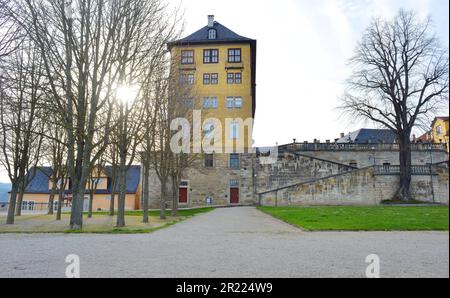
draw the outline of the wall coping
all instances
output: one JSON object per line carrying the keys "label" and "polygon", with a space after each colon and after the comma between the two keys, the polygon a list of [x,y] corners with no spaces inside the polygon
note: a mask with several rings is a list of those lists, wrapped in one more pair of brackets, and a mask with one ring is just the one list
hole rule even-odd
{"label": "wall coping", "polygon": [[[391,144],[374,144],[338,143],[297,143],[293,144],[285,145],[279,147],[280,151],[284,149],[294,151],[399,151],[399,144],[395,143]],[[439,143],[431,144],[415,143],[411,143],[411,151],[438,152],[446,152],[446,145]]]}
{"label": "wall coping", "polygon": [[366,171],[369,169],[373,169],[374,166],[370,166],[362,168],[361,168],[341,173],[328,176],[320,178],[313,179],[308,181],[288,185],[274,189],[257,193],[258,197],[259,196],[270,193],[275,192],[286,189],[299,186],[302,185],[309,184],[328,179],[346,175],[351,174],[362,171]]}

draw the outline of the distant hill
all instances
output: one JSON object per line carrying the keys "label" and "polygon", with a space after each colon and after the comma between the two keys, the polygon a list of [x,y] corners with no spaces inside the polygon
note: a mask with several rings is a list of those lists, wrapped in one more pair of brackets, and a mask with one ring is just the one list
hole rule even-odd
{"label": "distant hill", "polygon": [[11,184],[9,183],[4,183],[0,182],[0,202],[7,202],[8,200],[8,193],[11,189]]}

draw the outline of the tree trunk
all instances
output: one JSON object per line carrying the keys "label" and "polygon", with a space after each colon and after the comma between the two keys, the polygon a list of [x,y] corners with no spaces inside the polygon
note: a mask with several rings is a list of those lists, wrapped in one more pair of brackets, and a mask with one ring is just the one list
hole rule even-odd
{"label": "tree trunk", "polygon": [[166,208],[167,190],[167,181],[165,180],[163,181],[161,181],[161,189],[160,208],[160,219],[165,220],[166,218]]}
{"label": "tree trunk", "polygon": [[120,159],[119,180],[119,189],[118,208],[117,223],[117,227],[125,227],[125,209],[126,187],[126,153],[125,155],[121,154],[122,155]]}
{"label": "tree trunk", "polygon": [[117,183],[116,185],[117,177],[114,173],[112,180],[113,178],[112,184],[111,195],[109,215],[112,216],[116,215],[115,214],[115,194]]}
{"label": "tree trunk", "polygon": [[93,208],[93,204],[94,194],[92,190],[90,192],[89,200],[88,217],[88,218],[92,218]]}
{"label": "tree trunk", "polygon": [[10,225],[14,224],[15,214],[16,201],[18,189],[17,183],[13,183],[12,186],[9,204],[8,209],[7,220],[6,224]]}
{"label": "tree trunk", "polygon": [[25,188],[23,182],[20,185],[19,183],[18,193],[17,206],[16,204],[15,216],[21,216],[22,206],[23,199],[24,195]]}
{"label": "tree trunk", "polygon": [[54,213],[54,199],[56,195],[57,191],[57,183],[51,183],[53,184],[52,187],[49,199],[48,206],[48,215],[53,215]]}
{"label": "tree trunk", "polygon": [[149,188],[148,181],[149,171],[148,166],[146,162],[144,162],[143,171],[143,177],[142,181],[143,185],[142,184],[143,194],[143,222],[148,224],[149,220]]}
{"label": "tree trunk", "polygon": [[72,203],[71,214],[70,229],[73,230],[82,230],[83,220],[83,210],[84,192],[79,191],[79,190],[74,188],[74,191],[72,195]]}
{"label": "tree trunk", "polygon": [[58,197],[58,201],[57,210],[56,219],[57,221],[61,220],[62,207],[63,201],[63,191],[62,189],[59,193]]}
{"label": "tree trunk", "polygon": [[21,216],[22,206],[24,194],[24,192],[23,190],[19,190],[18,198],[16,208],[16,214],[14,215],[18,216]]}
{"label": "tree trunk", "polygon": [[178,207],[179,195],[178,193],[179,189],[179,185],[177,177],[172,177],[172,216],[175,217],[178,215]]}
{"label": "tree trunk", "polygon": [[395,196],[394,199],[406,201],[412,199],[410,191],[411,179],[412,172],[411,167],[411,144],[409,135],[405,134],[405,135],[400,137],[399,147],[400,151],[399,153],[400,169],[400,184]]}

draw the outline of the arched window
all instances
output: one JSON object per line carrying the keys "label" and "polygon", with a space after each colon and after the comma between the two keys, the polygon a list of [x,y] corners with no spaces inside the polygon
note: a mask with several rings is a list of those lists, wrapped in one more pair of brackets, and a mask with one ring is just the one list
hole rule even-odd
{"label": "arched window", "polygon": [[217,31],[214,29],[209,29],[208,34],[208,39],[216,39],[217,35]]}

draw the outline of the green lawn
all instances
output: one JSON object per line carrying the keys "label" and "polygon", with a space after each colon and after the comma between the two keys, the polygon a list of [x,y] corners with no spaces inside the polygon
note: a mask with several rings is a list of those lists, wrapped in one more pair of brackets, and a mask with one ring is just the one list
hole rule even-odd
{"label": "green lawn", "polygon": [[357,207],[344,206],[340,207],[259,207],[260,210],[288,223],[310,231],[420,231],[434,230],[441,231],[448,231],[449,223],[449,210],[448,206],[403,206]]}

